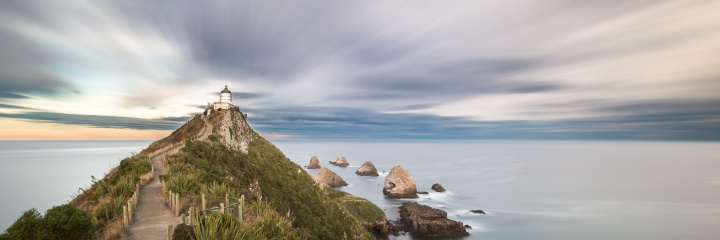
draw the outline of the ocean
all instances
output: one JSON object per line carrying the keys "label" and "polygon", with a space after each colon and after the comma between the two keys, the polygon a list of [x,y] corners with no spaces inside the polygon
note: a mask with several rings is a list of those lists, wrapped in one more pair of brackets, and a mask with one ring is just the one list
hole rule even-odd
{"label": "ocean", "polygon": [[132,152],[138,152],[149,145],[152,141],[143,141],[0,141],[0,192],[2,196],[0,200],[0,231],[4,231],[25,211],[34,207],[44,214],[46,210],[53,206],[67,203],[81,189],[91,185],[91,176],[101,178],[113,167],[119,164],[120,160],[131,155]]}
{"label": "ocean", "polygon": [[[339,174],[350,186],[337,188],[369,200],[381,207],[390,219],[398,218],[397,207],[404,201],[413,201],[447,211],[450,218],[471,226],[469,239],[649,239],[720,239],[720,143],[694,142],[662,142],[586,141],[569,142],[539,141],[343,142],[274,141],[276,145],[293,161],[302,166],[307,165],[312,155],[318,156],[322,165]],[[417,183],[418,190],[430,192],[415,199],[388,199],[381,193],[386,174],[395,165],[401,165],[410,171]],[[357,176],[354,172],[366,161],[373,162],[382,176],[376,177]],[[335,156],[346,156],[350,164],[346,169],[327,163]],[[438,194],[429,188],[435,183],[440,183],[448,192]],[[484,210],[488,215],[468,213],[475,209]],[[320,170],[307,170],[312,176]],[[410,239],[407,235],[395,239]]]}
{"label": "ocean", "polygon": [[[414,201],[447,211],[450,218],[471,226],[469,239],[715,239],[720,235],[720,142],[658,142],[584,141],[568,142],[546,141],[381,141],[372,142],[284,140],[273,142],[293,161],[302,166],[308,165],[311,155],[319,156],[321,165],[339,174],[350,185],[339,189],[370,200],[382,208],[391,220],[398,217],[397,208],[402,201]],[[90,176],[100,177],[123,158],[146,147],[151,141],[0,141],[0,169],[2,197],[0,201],[0,229],[5,230],[25,210],[35,206],[42,212],[55,205],[66,203],[79,189],[91,185]],[[401,165],[410,171],[417,182],[418,190],[430,192],[415,199],[388,199],[381,192],[386,174],[395,165]],[[372,161],[381,173],[379,177],[357,176],[354,172],[364,161]],[[335,156],[346,156],[351,164],[346,169],[326,163]],[[438,194],[429,188],[434,183],[440,183],[449,191]],[[485,210],[488,215],[478,215],[467,212],[474,209]],[[313,176],[319,170],[307,170]],[[393,239],[411,239],[408,235]]]}

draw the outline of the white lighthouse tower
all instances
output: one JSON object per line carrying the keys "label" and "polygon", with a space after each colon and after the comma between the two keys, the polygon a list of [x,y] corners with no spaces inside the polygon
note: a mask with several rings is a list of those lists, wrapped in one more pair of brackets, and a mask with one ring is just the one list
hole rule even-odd
{"label": "white lighthouse tower", "polygon": [[213,109],[217,110],[224,109],[228,109],[235,106],[232,103],[232,94],[231,92],[226,85],[224,89],[220,92],[220,97],[219,102],[214,102],[213,105]]}

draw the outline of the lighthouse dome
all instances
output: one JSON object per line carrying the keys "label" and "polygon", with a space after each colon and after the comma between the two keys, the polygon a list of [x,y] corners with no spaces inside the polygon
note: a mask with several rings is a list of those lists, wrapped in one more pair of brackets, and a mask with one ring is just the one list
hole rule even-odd
{"label": "lighthouse dome", "polygon": [[231,92],[227,87],[226,85],[225,88],[220,92],[223,93],[231,93]]}

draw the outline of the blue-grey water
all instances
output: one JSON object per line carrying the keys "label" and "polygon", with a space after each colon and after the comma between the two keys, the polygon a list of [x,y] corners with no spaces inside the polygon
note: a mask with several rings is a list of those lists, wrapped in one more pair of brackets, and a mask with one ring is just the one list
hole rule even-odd
{"label": "blue-grey water", "polygon": [[[326,142],[274,141],[290,159],[304,167],[312,155],[318,155],[322,167],[329,167],[351,185],[339,189],[370,200],[385,210],[390,219],[398,218],[397,207],[402,201],[414,201],[447,211],[450,218],[472,226],[470,239],[720,239],[720,143],[688,142],[605,142],[594,141],[572,142],[515,141],[494,142],[488,141],[434,142]],[[420,191],[429,191],[430,195],[420,195],[419,199],[405,200],[388,199],[380,192],[387,172],[379,177],[358,177],[354,172],[365,161],[372,161],[380,172],[389,171],[394,165],[401,165],[411,171]],[[351,166],[343,169],[326,163],[335,156],[347,156]],[[441,183],[449,192],[437,193],[429,188],[435,182]],[[488,215],[476,215],[467,212],[473,209],[485,210]],[[307,170],[312,176],[320,170]]]}
{"label": "blue-grey water", "polygon": [[[720,234],[720,143],[686,142],[557,142],[522,141],[363,142],[273,141],[287,156],[302,166],[307,165],[312,155],[318,155],[322,165],[340,174],[350,185],[339,189],[369,199],[385,210],[390,219],[397,218],[397,206],[403,201],[415,201],[446,210],[451,218],[472,226],[470,239],[717,239]],[[147,146],[151,141],[0,141],[0,229],[5,229],[25,210],[34,207],[43,212],[50,207],[67,202],[81,188],[90,185],[90,176],[100,177],[123,158]],[[410,170],[417,182],[419,190],[431,193],[412,200],[386,199],[381,192],[385,174],[393,165],[401,165]],[[381,177],[363,177],[355,175],[355,170],[365,161],[372,161],[381,173]],[[341,168],[326,163],[335,156],[346,156],[352,166]],[[429,188],[435,181],[441,183],[449,192],[437,194]],[[467,212],[472,209],[486,210],[488,215],[474,215]],[[308,170],[313,175],[319,170]]]}
{"label": "blue-grey water", "polygon": [[151,141],[0,141],[0,215],[0,231],[4,231],[8,227],[26,210],[35,207],[42,213],[53,206],[67,203],[80,188],[88,187],[91,183],[91,175],[101,179],[107,171],[118,164],[124,158],[148,146]]}

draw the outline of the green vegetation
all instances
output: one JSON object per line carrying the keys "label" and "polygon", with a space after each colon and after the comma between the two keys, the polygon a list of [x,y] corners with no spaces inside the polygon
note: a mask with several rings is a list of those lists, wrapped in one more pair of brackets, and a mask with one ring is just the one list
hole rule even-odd
{"label": "green vegetation", "polygon": [[[322,239],[372,239],[373,237],[362,224],[384,219],[384,212],[368,201],[339,191],[328,189],[323,190],[314,185],[312,178],[297,165],[285,157],[282,152],[269,142],[260,137],[251,142],[247,154],[229,149],[221,143],[202,141],[189,143],[176,155],[167,159],[168,173],[160,177],[165,180],[167,189],[187,195],[198,195],[202,193],[212,196],[217,196],[224,191],[242,193],[251,201],[245,206],[249,214],[241,228],[216,216],[209,218],[195,229],[196,236],[200,239],[204,236],[210,239],[216,239],[210,233],[219,231],[225,234],[240,234],[238,239],[273,239],[277,238]],[[199,183],[200,187],[188,187],[189,182]]]}
{"label": "green vegetation", "polygon": [[143,150],[142,153],[149,154],[169,146],[180,143],[189,139],[191,139],[202,133],[204,129],[204,123],[199,114],[196,115],[185,124],[173,132],[168,136],[152,143],[149,147]]}
{"label": "green vegetation", "polygon": [[10,239],[20,240],[27,239],[36,239],[40,240],[47,239],[76,239],[81,240],[88,239],[92,239],[98,234],[101,227],[99,222],[95,221],[91,215],[84,211],[67,204],[56,206],[47,211],[44,217],[33,208],[23,213],[20,218],[3,233],[0,237],[1,240]]}

